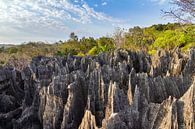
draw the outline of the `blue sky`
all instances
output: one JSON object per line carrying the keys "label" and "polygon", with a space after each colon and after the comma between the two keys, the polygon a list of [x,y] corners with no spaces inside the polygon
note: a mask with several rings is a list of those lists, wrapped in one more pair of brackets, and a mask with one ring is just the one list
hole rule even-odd
{"label": "blue sky", "polygon": [[163,19],[161,13],[161,9],[166,9],[170,8],[169,1],[167,0],[0,0],[0,43],[19,43],[31,41],[43,41],[54,42],[59,40],[63,40],[67,39],[70,33],[74,32],[80,37],[84,36],[89,37],[89,36],[98,37],[105,35],[112,35],[116,27],[119,27],[127,29],[131,27],[139,25],[143,27],[148,26],[154,24],[172,22],[170,19]]}

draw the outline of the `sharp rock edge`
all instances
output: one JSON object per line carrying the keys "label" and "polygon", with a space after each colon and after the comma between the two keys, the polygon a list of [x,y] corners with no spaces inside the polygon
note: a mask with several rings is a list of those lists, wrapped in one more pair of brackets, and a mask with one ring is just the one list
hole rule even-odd
{"label": "sharp rock edge", "polygon": [[118,49],[110,53],[105,53],[95,56],[78,57],[70,55],[63,57],[43,57],[41,56],[33,58],[31,63],[25,69],[18,70],[10,66],[0,67],[0,129],[90,129],[195,129],[195,48],[189,49],[189,54],[183,54],[178,50],[174,52],[164,51],[159,51],[155,56],[150,56],[143,52],[134,52],[122,49]]}

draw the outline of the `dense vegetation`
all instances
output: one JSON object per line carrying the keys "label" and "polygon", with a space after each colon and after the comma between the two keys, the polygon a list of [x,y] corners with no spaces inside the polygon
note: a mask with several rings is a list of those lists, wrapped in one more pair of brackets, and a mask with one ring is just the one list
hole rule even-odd
{"label": "dense vegetation", "polygon": [[149,27],[142,28],[137,26],[133,28],[131,28],[126,32],[121,29],[117,29],[113,36],[107,37],[102,37],[95,39],[91,37],[86,38],[86,37],[79,39],[75,33],[70,33],[70,39],[66,41],[60,41],[54,44],[46,44],[42,42],[37,43],[29,42],[31,43],[5,48],[7,47],[0,47],[0,64],[4,64],[9,60],[22,58],[29,59],[34,56],[41,55],[51,56],[54,55],[61,55],[59,56],[65,55],[69,53],[75,55],[81,56],[86,55],[94,55],[103,52],[110,51],[118,47],[129,49],[138,50],[143,50],[148,52],[151,54],[155,53],[157,49],[161,48],[171,50],[177,47],[182,49],[180,50],[185,51],[190,47],[195,46],[195,25],[192,24],[167,23],[169,24],[163,24],[153,25]]}
{"label": "dense vegetation", "polygon": [[130,46],[135,46],[135,49],[140,49],[140,48],[144,49],[150,53],[156,52],[155,51],[160,48],[170,50],[176,48],[174,47],[178,47],[182,49],[180,50],[186,51],[189,47],[194,46],[195,46],[195,25],[193,24],[185,24],[183,25],[178,23],[174,23],[174,24],[169,23],[165,25],[162,24],[154,25],[145,28],[135,27],[128,30],[130,31],[125,34],[125,40],[124,44],[125,48],[133,48]]}

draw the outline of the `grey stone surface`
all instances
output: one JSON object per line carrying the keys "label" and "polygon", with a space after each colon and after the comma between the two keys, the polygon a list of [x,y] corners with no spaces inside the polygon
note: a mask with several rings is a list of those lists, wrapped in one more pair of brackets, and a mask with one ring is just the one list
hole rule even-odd
{"label": "grey stone surface", "polygon": [[195,129],[195,53],[195,49],[192,48],[188,54],[184,54],[177,50],[175,52],[163,51],[158,51],[157,55],[151,56],[143,52],[134,52],[122,49],[118,49],[110,53],[105,53],[95,56],[78,57],[70,55],[62,57],[46,57],[40,56],[33,58],[31,63],[24,68],[20,69],[16,67],[7,66],[0,68],[0,129],[90,129]]}

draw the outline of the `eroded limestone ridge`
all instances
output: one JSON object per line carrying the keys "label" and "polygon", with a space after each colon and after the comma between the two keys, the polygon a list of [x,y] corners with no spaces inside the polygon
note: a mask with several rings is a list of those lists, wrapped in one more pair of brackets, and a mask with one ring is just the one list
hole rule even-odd
{"label": "eroded limestone ridge", "polygon": [[121,49],[118,49],[110,53],[103,53],[97,56],[93,56],[77,57],[69,55],[65,57],[43,57],[41,56],[33,58],[29,66],[20,71],[13,67],[7,66],[0,69],[0,129],[90,129],[195,129],[195,48],[189,49],[189,54],[183,54],[178,50],[174,52],[160,51],[155,56],[150,56],[143,52],[134,52]]}

